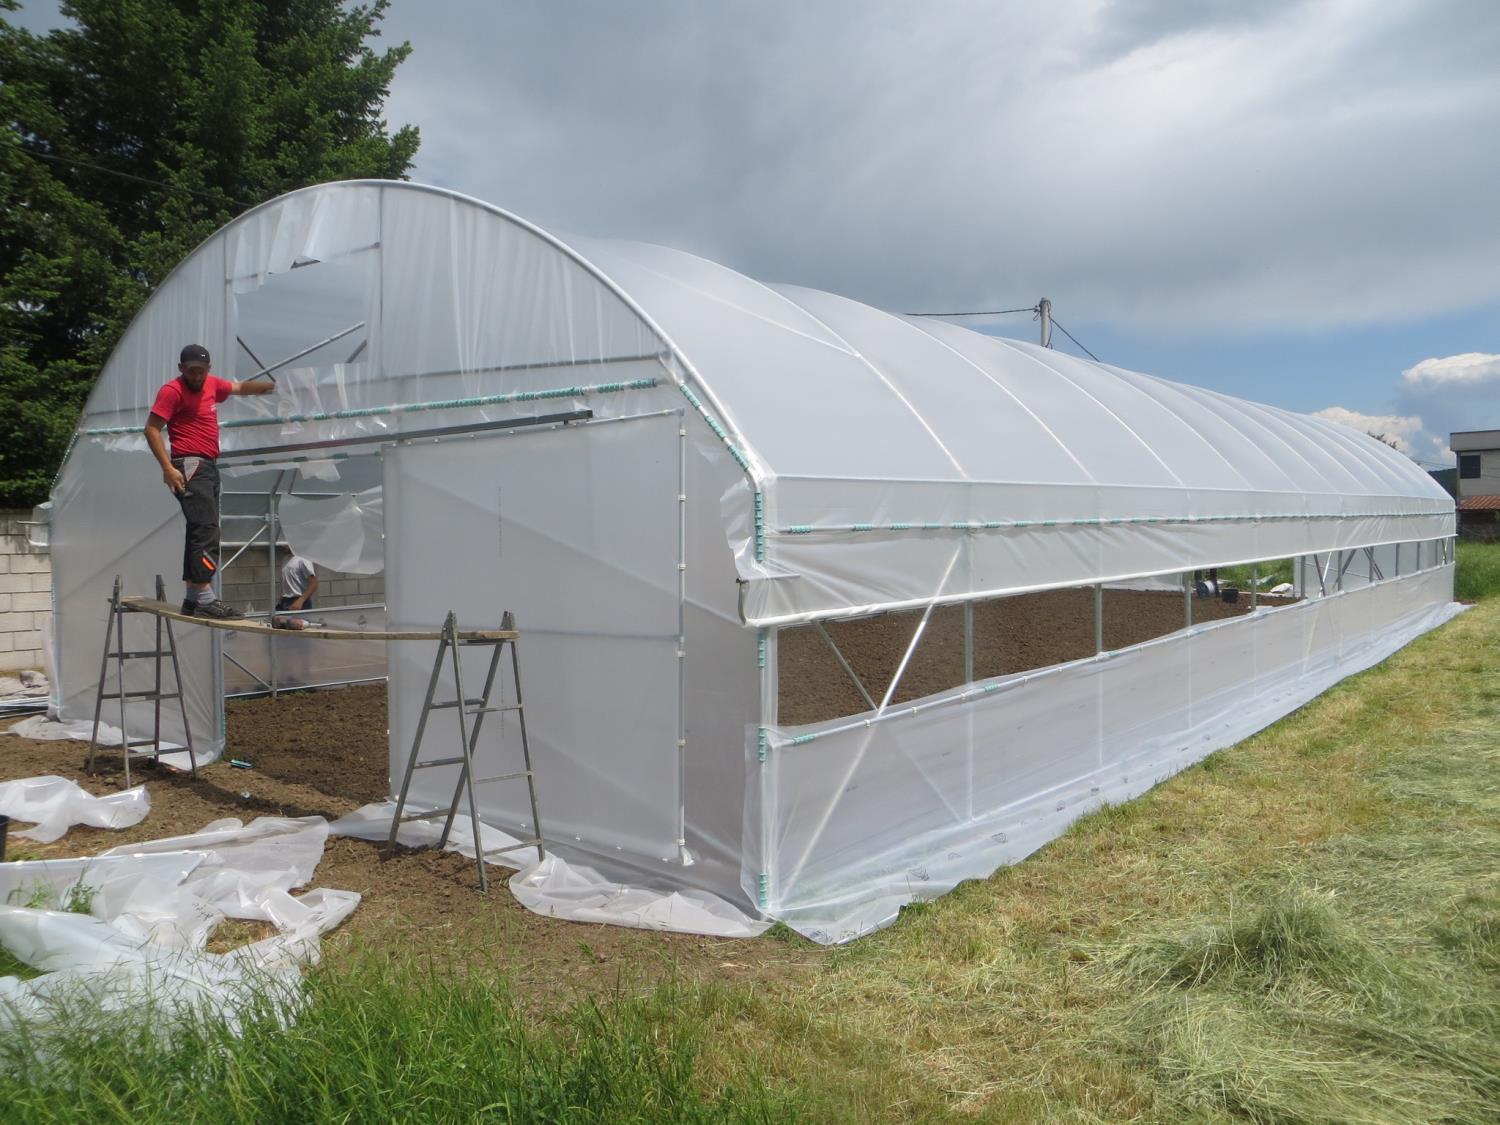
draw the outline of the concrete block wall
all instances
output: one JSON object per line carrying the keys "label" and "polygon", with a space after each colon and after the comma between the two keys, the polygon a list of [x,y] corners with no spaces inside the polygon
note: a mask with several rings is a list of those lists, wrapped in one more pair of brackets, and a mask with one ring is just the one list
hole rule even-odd
{"label": "concrete block wall", "polygon": [[0,510],[0,672],[44,668],[43,633],[51,616],[51,565],[47,549],[30,546],[23,522],[32,518],[29,510]]}
{"label": "concrete block wall", "polygon": [[[280,569],[289,557],[289,551],[283,546],[277,549],[274,570],[264,547],[252,547],[222,571],[221,598],[241,610],[251,607],[257,611],[270,610],[275,604],[270,598],[271,580],[274,573],[278,599],[280,595]],[[320,587],[314,601],[319,608],[368,603],[384,603],[384,575],[355,575],[336,572],[317,565]],[[224,558],[233,554],[233,549],[225,548]]]}

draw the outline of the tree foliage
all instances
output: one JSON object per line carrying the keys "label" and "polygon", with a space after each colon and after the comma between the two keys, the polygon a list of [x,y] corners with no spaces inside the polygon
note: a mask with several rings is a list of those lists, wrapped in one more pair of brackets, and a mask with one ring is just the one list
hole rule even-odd
{"label": "tree foliage", "polygon": [[[420,143],[417,129],[408,125],[392,133],[380,115],[396,69],[411,51],[408,43],[378,51],[373,46],[388,0],[350,7],[339,0],[64,0],[61,11],[73,24],[38,37],[0,19],[0,369],[0,507],[28,505],[45,497],[95,379],[122,332],[154,287],[198,243],[245,208],[307,184],[347,178],[403,178]],[[0,0],[0,12],[17,10],[16,0]]]}

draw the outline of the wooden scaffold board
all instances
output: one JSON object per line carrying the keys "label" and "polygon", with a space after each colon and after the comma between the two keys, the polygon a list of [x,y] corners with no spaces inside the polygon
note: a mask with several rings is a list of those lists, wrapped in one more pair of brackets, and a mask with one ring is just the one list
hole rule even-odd
{"label": "wooden scaffold board", "polygon": [[[253,633],[265,633],[280,637],[305,637],[336,640],[440,640],[444,635],[442,630],[372,630],[342,629],[313,626],[298,630],[276,629],[267,622],[242,619],[222,619],[183,614],[179,607],[167,602],[141,597],[126,596],[120,599],[121,607],[127,611],[150,614],[162,618],[223,630]],[[455,638],[461,642],[481,642],[512,641],[518,638],[517,630],[458,630]]]}

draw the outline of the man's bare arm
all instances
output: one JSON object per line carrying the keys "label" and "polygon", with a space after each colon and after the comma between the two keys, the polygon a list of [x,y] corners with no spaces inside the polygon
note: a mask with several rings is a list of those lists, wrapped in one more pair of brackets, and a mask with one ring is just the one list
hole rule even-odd
{"label": "man's bare arm", "polygon": [[291,608],[299,610],[303,608],[308,600],[316,593],[319,586],[319,580],[316,574],[308,576],[307,584],[305,592],[292,602]]}
{"label": "man's bare arm", "polygon": [[149,414],[145,429],[145,435],[148,446],[161,467],[164,481],[174,494],[181,494],[187,485],[182,473],[172,465],[162,432],[166,420],[155,414]]}
{"label": "man's bare arm", "polygon": [[264,380],[246,381],[236,381],[232,383],[231,395],[262,395],[274,392],[276,388],[276,384],[268,379]]}

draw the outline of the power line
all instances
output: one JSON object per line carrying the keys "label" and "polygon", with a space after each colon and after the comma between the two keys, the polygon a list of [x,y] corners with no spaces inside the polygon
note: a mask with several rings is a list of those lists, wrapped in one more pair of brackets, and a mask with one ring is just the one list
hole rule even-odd
{"label": "power line", "polygon": [[942,318],[1003,315],[1025,313],[1035,313],[1039,310],[1036,305],[1027,307],[998,310],[950,312],[910,312],[902,315],[918,317],[933,317]]}
{"label": "power line", "polygon": [[1101,362],[1098,357],[1083,345],[1053,316],[1051,323],[1079,348],[1095,362]]}
{"label": "power line", "polygon": [[243,208],[251,208],[254,204],[208,192],[171,184],[87,162],[28,149],[23,145],[17,145],[20,151],[36,158],[85,169],[159,188],[163,190],[180,192],[221,203],[226,201]]}

